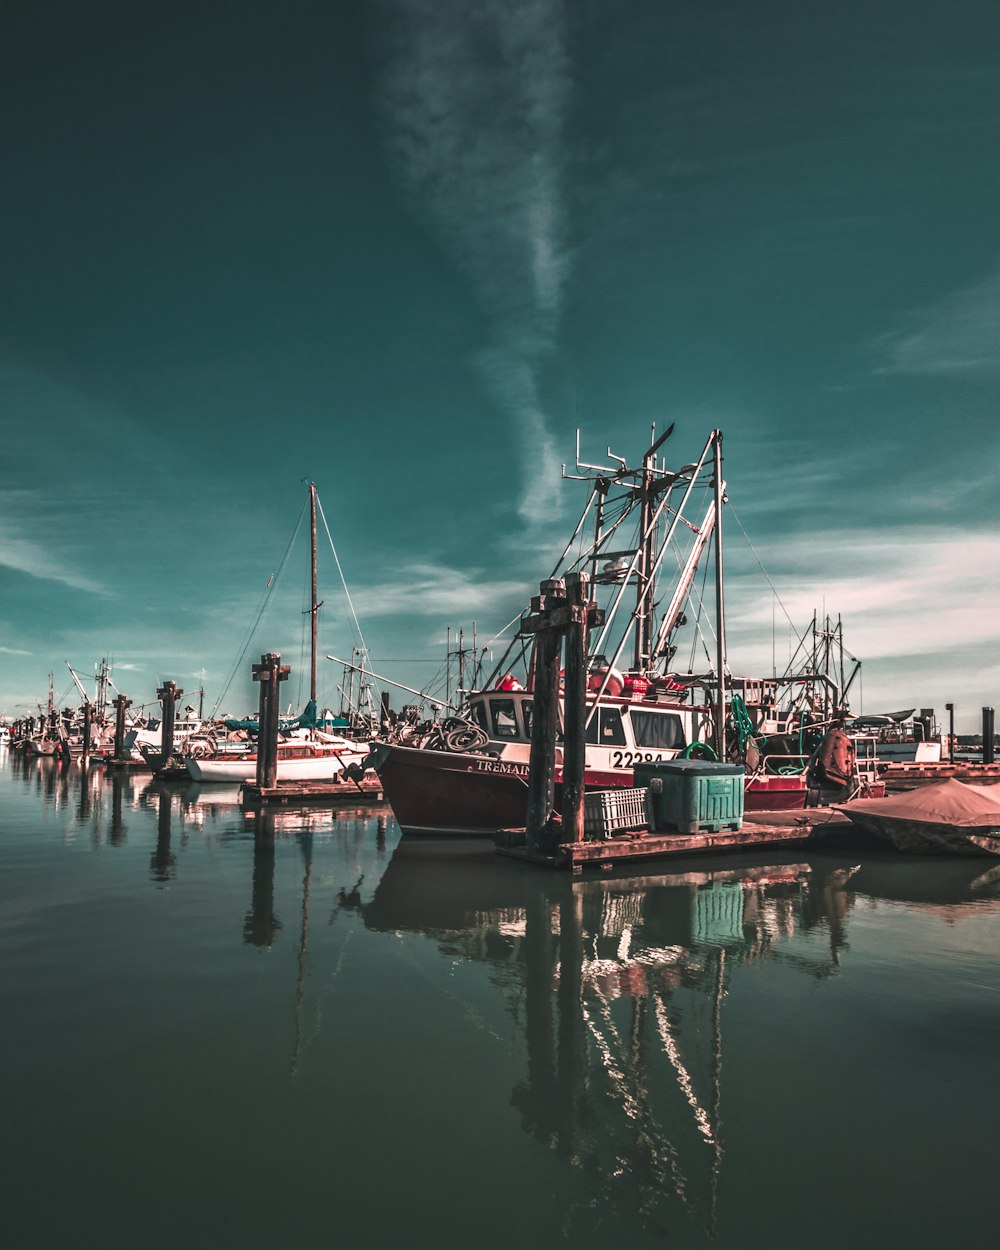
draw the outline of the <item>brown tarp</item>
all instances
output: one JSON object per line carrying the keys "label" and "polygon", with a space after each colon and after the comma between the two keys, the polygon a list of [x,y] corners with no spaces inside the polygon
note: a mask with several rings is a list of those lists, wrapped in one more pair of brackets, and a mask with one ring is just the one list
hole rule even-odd
{"label": "brown tarp", "polygon": [[885,798],[861,799],[834,806],[849,815],[869,813],[884,818],[963,827],[983,827],[1000,825],[1000,783],[985,785],[968,785],[951,778],[942,782],[922,787],[910,792]]}

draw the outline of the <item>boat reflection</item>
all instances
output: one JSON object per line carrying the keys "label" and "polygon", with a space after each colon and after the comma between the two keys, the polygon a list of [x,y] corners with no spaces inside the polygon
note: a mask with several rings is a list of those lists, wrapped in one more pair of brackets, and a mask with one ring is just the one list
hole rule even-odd
{"label": "boat reflection", "polygon": [[[898,861],[859,864],[839,856],[701,859],[659,874],[570,878],[492,858],[476,844],[424,844],[402,841],[369,903],[355,904],[367,927],[384,932],[407,930],[433,937],[448,956],[486,962],[526,1040],[526,1071],[510,1095],[526,1131],[587,1177],[591,1191],[639,1211],[651,1227],[666,1229],[670,1206],[680,1207],[709,1233],[714,1227],[725,1142],[723,1118],[723,1028],[727,993],[747,966],[773,960],[814,981],[840,974],[851,911],[859,894],[885,888]],[[953,912],[974,902],[997,908],[1000,878],[958,866],[923,905]]]}

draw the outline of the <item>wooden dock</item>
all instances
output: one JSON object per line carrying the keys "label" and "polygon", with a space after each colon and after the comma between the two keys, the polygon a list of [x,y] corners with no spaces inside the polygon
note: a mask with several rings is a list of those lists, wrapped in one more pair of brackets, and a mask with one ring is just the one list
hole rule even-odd
{"label": "wooden dock", "polygon": [[904,762],[892,763],[880,775],[888,791],[904,791],[954,778],[968,784],[992,784],[1000,782],[1000,763],[985,764],[980,762],[955,760],[936,763],[912,763]]}
{"label": "wooden dock", "polygon": [[363,778],[360,782],[344,781],[284,781],[270,787],[262,787],[247,782],[241,787],[240,800],[243,807],[256,807],[274,804],[285,805],[294,804],[298,805],[311,804],[334,806],[342,804],[379,803],[383,801],[383,792],[380,780]]}
{"label": "wooden dock", "polygon": [[850,820],[829,808],[817,808],[804,811],[753,813],[746,817],[741,829],[698,833],[627,831],[606,838],[561,844],[553,857],[531,852],[524,843],[524,830],[503,830],[497,834],[497,854],[555,868],[568,867],[576,875],[586,866],[610,867],[623,862],[717,852],[803,845],[840,831],[845,832],[852,828]]}

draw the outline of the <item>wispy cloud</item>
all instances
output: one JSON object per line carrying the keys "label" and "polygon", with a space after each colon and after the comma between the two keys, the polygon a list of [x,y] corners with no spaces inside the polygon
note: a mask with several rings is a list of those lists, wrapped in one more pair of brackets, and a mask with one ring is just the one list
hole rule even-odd
{"label": "wispy cloud", "polygon": [[492,342],[477,361],[495,400],[512,422],[522,447],[525,481],[519,512],[528,521],[547,517],[554,504],[559,465],[541,395],[541,372],[554,347],[568,265],[563,184],[563,130],[570,89],[562,0],[387,0],[390,48],[379,83],[390,158],[412,204],[433,229],[455,265],[467,277],[491,325]]}
{"label": "wispy cloud", "polygon": [[0,646],[0,653],[17,656],[29,656],[33,654],[31,651],[17,648],[13,648],[5,646]]}
{"label": "wispy cloud", "polygon": [[914,312],[908,319],[908,324],[897,331],[881,337],[875,345],[880,358],[878,372],[921,375],[938,374],[971,374],[1000,371],[1000,272],[978,283],[953,293],[936,305]]}
{"label": "wispy cloud", "polygon": [[[913,697],[918,697],[937,665],[951,672],[957,650],[961,647],[971,668],[985,669],[1000,645],[1000,623],[992,609],[994,572],[1000,568],[1000,533],[922,526],[895,529],[889,536],[856,529],[807,533],[784,537],[759,549],[786,610],[800,629],[810,621],[814,609],[844,616],[846,645],[875,671],[884,665],[909,672]],[[770,665],[770,640],[773,604],[771,593],[745,563],[742,577],[731,560],[729,630],[732,660],[742,667]],[[788,629],[779,623],[781,637]]]}
{"label": "wispy cloud", "polygon": [[530,590],[527,583],[513,580],[497,581],[490,570],[459,570],[439,565],[413,565],[385,584],[368,586],[354,591],[352,596],[360,618],[366,620],[398,614],[409,616],[439,616],[445,619],[469,619],[493,620],[509,609],[511,613],[526,603]]}
{"label": "wispy cloud", "polygon": [[74,589],[102,595],[107,593],[103,587],[61,558],[39,542],[23,536],[16,524],[0,519],[0,565],[45,581],[53,581]]}

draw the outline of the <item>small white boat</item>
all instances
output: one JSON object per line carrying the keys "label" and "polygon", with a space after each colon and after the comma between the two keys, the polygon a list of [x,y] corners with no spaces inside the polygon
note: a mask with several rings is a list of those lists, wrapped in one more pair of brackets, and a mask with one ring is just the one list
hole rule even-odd
{"label": "small white boat", "polygon": [[[360,763],[369,753],[367,746],[342,738],[334,741],[309,741],[295,740],[279,743],[277,750],[277,781],[331,781],[349,765]],[[257,757],[256,751],[239,756],[221,755],[207,758],[187,757],[186,764],[191,778],[196,781],[216,783],[252,782],[256,779]]]}

